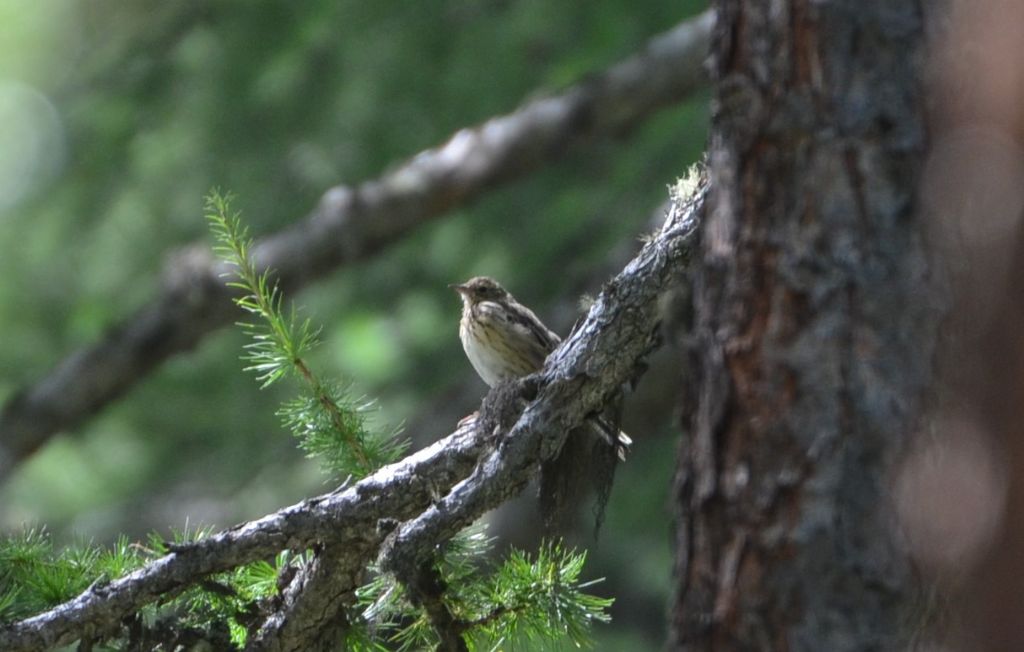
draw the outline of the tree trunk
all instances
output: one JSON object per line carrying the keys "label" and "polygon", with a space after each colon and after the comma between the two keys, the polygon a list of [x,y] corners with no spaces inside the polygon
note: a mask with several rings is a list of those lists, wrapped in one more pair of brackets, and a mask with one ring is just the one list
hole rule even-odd
{"label": "tree trunk", "polygon": [[720,0],[713,46],[716,88],[709,160],[712,189],[694,276],[692,354],[697,384],[689,437],[682,444],[677,481],[677,585],[670,643],[672,649],[841,650],[899,649],[908,637],[904,608],[913,601],[917,582],[908,555],[896,540],[887,500],[887,471],[917,426],[923,392],[931,379],[938,309],[931,293],[916,193],[926,145],[922,81],[924,24],[919,2],[908,0],[782,0],[768,4]]}

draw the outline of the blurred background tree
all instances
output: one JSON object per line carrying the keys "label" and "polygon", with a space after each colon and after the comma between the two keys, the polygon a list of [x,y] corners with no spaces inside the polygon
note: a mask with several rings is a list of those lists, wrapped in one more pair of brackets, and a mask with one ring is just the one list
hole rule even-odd
{"label": "blurred background tree", "polygon": [[[158,285],[162,260],[183,245],[206,237],[202,198],[213,185],[233,191],[255,235],[276,230],[307,213],[331,184],[360,182],[467,126],[508,111],[538,92],[553,91],[634,51],[649,38],[703,8],[703,2],[557,3],[452,0],[402,4],[317,0],[305,2],[0,2],[0,274],[0,319],[5,331],[0,353],[0,400],[47,373],[59,360],[144,303]],[[430,224],[368,261],[330,277],[296,298],[307,314],[328,325],[315,364],[380,401],[382,421],[401,423],[417,446],[450,431],[458,417],[474,410],[485,390],[463,356],[456,333],[460,302],[445,285],[478,274],[494,275],[563,335],[573,321],[575,296],[598,289],[613,252],[633,243],[666,195],[664,186],[700,155],[706,134],[706,96],[661,112],[627,139],[594,145]],[[286,390],[261,391],[239,369],[240,333],[226,328],[190,354],[178,356],[75,433],[52,440],[0,488],[0,528],[44,523],[60,541],[82,536],[106,543],[122,532],[134,537],[190,522],[222,527],[251,518],[330,487],[273,415]],[[677,394],[671,361],[645,379],[638,396],[627,405],[626,429],[638,439],[634,454],[618,475],[601,541],[586,572],[618,597],[613,625],[596,630],[600,649],[646,649],[661,645],[670,566],[668,496],[676,442],[672,410]]]}

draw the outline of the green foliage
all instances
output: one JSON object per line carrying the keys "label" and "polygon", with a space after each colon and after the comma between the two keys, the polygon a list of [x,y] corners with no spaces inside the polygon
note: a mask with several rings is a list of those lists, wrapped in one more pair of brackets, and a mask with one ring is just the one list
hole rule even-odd
{"label": "green foliage", "polygon": [[[614,600],[585,593],[584,589],[601,581],[579,582],[587,553],[567,549],[558,543],[544,543],[533,557],[517,550],[511,551],[506,560],[489,574],[483,572],[481,561],[492,542],[478,530],[468,530],[449,542],[436,566],[447,589],[443,598],[469,648],[473,650],[530,650],[553,647],[558,640],[565,640],[577,647],[590,645],[589,634],[592,624],[611,620],[606,611]],[[372,632],[402,650],[430,649],[437,645],[437,636],[427,615],[410,602],[404,589],[387,575],[379,575],[357,593],[363,611],[362,620],[350,631],[348,645],[353,650],[384,650]]]}
{"label": "green foliage", "polygon": [[253,242],[238,213],[231,209],[229,196],[214,192],[207,197],[207,218],[216,241],[214,251],[234,267],[237,280],[229,281],[228,286],[242,291],[243,295],[234,299],[237,305],[257,318],[253,321],[238,324],[250,338],[242,358],[251,364],[244,369],[254,372],[263,389],[289,375],[299,380],[302,388],[299,396],[285,404],[278,413],[284,423],[300,441],[300,446],[309,456],[317,458],[325,469],[336,474],[362,477],[383,465],[399,458],[406,447],[397,440],[397,432],[383,437],[375,435],[367,427],[366,413],[372,405],[365,401],[353,400],[341,385],[323,380],[311,370],[305,359],[317,344],[319,330],[312,327],[310,319],[299,320],[295,307],[286,312],[283,308],[283,296],[271,276],[272,270],[258,271],[250,253]]}
{"label": "green foliage", "polygon": [[[67,601],[95,583],[105,583],[123,576],[166,554],[171,546],[159,533],[150,533],[146,545],[131,542],[123,535],[108,550],[83,542],[55,551],[50,535],[41,529],[28,529],[0,540],[0,623],[23,619]],[[178,626],[203,630],[226,624],[234,644],[244,646],[248,633],[247,625],[252,621],[259,601],[277,593],[277,578],[280,570],[289,565],[305,562],[305,556],[282,552],[273,563],[258,561],[213,576],[156,606],[147,606],[140,615],[149,623],[158,618],[174,622]],[[207,527],[186,528],[172,531],[171,540],[177,546],[209,537],[213,530]],[[110,642],[114,649],[123,649],[116,639]]]}
{"label": "green foliage", "polygon": [[300,441],[299,446],[312,458],[319,460],[323,468],[338,472],[348,469],[361,469],[368,459],[372,469],[399,458],[407,448],[406,442],[399,441],[400,429],[396,429],[386,436],[364,436],[360,438],[361,446],[358,450],[339,441],[339,427],[354,432],[366,432],[367,419],[377,412],[374,402],[351,398],[351,391],[335,383],[325,382],[320,387],[322,394],[331,403],[338,406],[337,413],[324,410],[322,400],[316,396],[306,393],[284,403],[277,413],[283,423]]}
{"label": "green foliage", "polygon": [[525,640],[524,649],[535,649],[539,643],[565,637],[578,647],[589,643],[589,628],[596,622],[607,622],[611,620],[605,612],[615,600],[592,595],[582,591],[600,581],[579,582],[579,578],[586,560],[586,553],[564,549],[559,543],[543,546],[533,560],[520,551],[513,551],[500,569],[487,597],[492,607],[476,620],[477,636],[482,642]]}
{"label": "green foliage", "polygon": [[108,581],[138,568],[144,561],[143,556],[122,537],[107,551],[81,541],[55,552],[49,534],[44,529],[26,529],[0,539],[0,622],[20,619],[55,606],[77,595],[91,584],[98,581]]}
{"label": "green foliage", "polygon": [[77,595],[95,582],[106,582],[139,568],[147,558],[124,537],[120,537],[110,549],[103,550],[89,543],[79,542],[55,551],[49,534],[43,529],[30,528],[0,539],[0,622],[20,619],[50,608],[68,600]]}
{"label": "green foliage", "polygon": [[206,216],[215,239],[214,251],[234,267],[238,279],[227,283],[228,287],[242,290],[245,294],[235,299],[236,305],[258,317],[257,321],[237,323],[252,340],[246,345],[244,359],[251,363],[245,370],[255,372],[263,389],[290,373],[306,378],[309,371],[304,369],[302,360],[318,342],[318,332],[312,328],[310,319],[299,321],[294,308],[286,315],[282,309],[282,296],[277,285],[270,278],[272,270],[258,272],[250,254],[253,241],[246,226],[242,224],[239,213],[232,211],[230,205],[231,197],[215,191],[206,198]]}

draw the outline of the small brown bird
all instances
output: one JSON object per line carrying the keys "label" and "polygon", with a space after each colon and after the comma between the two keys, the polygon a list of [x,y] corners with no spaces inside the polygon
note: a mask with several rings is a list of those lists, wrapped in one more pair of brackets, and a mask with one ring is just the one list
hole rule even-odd
{"label": "small brown bird", "polygon": [[[504,381],[528,375],[541,369],[547,357],[561,341],[559,336],[547,328],[531,310],[521,304],[494,280],[488,277],[475,277],[463,283],[450,286],[462,296],[463,308],[459,331],[461,342],[468,358],[480,377],[488,386],[493,387]],[[597,420],[596,426],[609,443],[615,445],[622,459],[632,441],[625,433],[619,432],[613,437],[614,430],[601,420]]]}

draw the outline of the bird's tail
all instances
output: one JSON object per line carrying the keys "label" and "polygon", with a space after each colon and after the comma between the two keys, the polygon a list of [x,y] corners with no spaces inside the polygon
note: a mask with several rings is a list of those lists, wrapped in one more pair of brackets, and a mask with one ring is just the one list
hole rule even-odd
{"label": "bird's tail", "polygon": [[605,419],[601,418],[592,418],[590,421],[608,444],[615,447],[617,455],[621,461],[625,461],[628,453],[633,442],[631,438],[624,432],[615,427]]}

